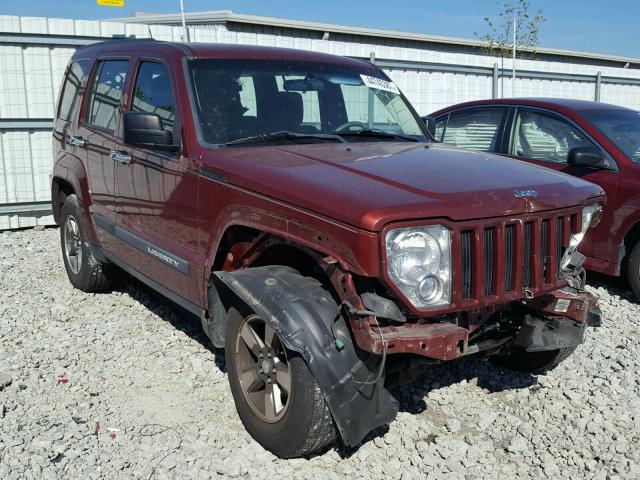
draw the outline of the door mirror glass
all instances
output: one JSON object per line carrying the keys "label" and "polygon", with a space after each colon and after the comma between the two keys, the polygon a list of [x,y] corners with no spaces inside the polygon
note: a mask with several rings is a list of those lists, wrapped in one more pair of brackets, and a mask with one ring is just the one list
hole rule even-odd
{"label": "door mirror glass", "polygon": [[569,151],[568,158],[568,164],[572,166],[577,166],[599,168],[604,168],[606,165],[606,160],[600,151],[593,147],[575,147]]}
{"label": "door mirror glass", "polygon": [[433,139],[436,139],[436,120],[434,117],[428,116],[423,116],[422,119],[430,135]]}
{"label": "door mirror glass", "polygon": [[155,114],[140,112],[125,112],[123,116],[124,124],[124,140],[126,144],[153,150],[177,151],[181,148],[179,144],[173,145],[172,132],[162,128],[162,121],[159,115]]}

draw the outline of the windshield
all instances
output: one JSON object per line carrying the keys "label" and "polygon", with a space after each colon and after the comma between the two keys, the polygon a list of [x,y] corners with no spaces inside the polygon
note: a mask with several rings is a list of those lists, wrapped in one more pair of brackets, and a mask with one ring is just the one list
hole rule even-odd
{"label": "windshield", "polygon": [[339,140],[353,142],[376,141],[426,141],[422,127],[411,109],[402,97],[397,87],[378,68],[362,68],[326,63],[275,60],[256,60],[199,59],[189,61],[189,73],[194,93],[196,119],[206,143],[225,144],[237,140],[283,132],[305,135],[272,135],[266,140],[283,142],[310,143],[325,142],[329,140],[325,135],[337,135]]}
{"label": "windshield", "polygon": [[580,113],[594,125],[634,162],[640,163],[640,112],[628,110],[594,110],[590,111],[584,111]]}

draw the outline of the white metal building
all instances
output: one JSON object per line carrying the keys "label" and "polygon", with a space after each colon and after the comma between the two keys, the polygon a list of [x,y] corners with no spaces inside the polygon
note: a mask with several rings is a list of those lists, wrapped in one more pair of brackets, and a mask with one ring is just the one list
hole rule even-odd
{"label": "white metal building", "polygon": [[[117,21],[94,21],[35,17],[0,16],[0,229],[18,228],[51,223],[49,200],[49,176],[52,168],[51,137],[50,132],[58,90],[67,61],[78,46],[108,38],[130,36],[179,41],[184,37],[179,15],[139,15]],[[374,60],[384,68],[422,115],[461,101],[511,95],[511,62],[487,55],[483,45],[473,40],[237,14],[229,11],[187,14],[189,41],[262,45],[305,49]],[[517,80],[513,87],[515,96],[567,97],[602,101],[640,109],[640,59],[552,49],[539,49],[534,59],[517,60]]]}

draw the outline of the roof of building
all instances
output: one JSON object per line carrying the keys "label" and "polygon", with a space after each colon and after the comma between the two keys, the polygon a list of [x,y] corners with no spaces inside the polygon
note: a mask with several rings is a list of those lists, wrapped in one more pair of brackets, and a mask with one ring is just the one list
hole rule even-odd
{"label": "roof of building", "polygon": [[[472,39],[379,29],[280,18],[236,13],[230,10],[185,13],[186,22],[190,25],[219,24],[245,24],[321,32],[321,33],[351,35],[442,44],[457,46],[466,46],[472,48],[486,48],[486,44],[478,39]],[[622,66],[629,66],[640,67],[640,58],[542,47],[537,47],[535,53],[554,56],[572,57],[618,63]],[[157,14],[137,12],[130,17],[116,19],[112,21],[135,23],[181,25],[181,14]],[[530,51],[533,49],[519,48],[520,51]]]}

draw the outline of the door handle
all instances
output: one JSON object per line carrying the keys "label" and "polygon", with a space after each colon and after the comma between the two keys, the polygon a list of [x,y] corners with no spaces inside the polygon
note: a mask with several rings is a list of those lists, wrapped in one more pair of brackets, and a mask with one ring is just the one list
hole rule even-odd
{"label": "door handle", "polygon": [[111,150],[110,154],[110,158],[113,160],[117,161],[125,165],[128,165],[131,161],[132,157],[130,155],[125,152],[123,152],[115,150]]}
{"label": "door handle", "polygon": [[82,137],[78,136],[71,136],[67,141],[68,144],[73,146],[84,147],[88,144],[87,140]]}

